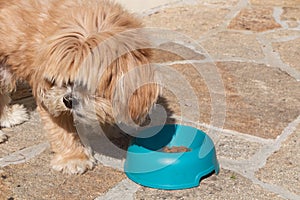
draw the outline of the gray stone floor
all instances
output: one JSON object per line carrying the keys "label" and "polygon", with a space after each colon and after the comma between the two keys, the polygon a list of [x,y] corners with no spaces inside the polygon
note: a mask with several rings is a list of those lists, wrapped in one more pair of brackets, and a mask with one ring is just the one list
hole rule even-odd
{"label": "gray stone floor", "polygon": [[159,27],[160,39],[154,37],[155,42],[153,63],[159,64],[164,87],[163,96],[169,107],[168,113],[177,122],[194,126],[208,132],[212,131],[221,168],[220,174],[203,179],[198,187],[186,190],[168,191],[147,188],[138,185],[127,179],[123,171],[124,158],[98,154],[96,157],[100,164],[94,169],[80,176],[68,176],[52,171],[49,165],[51,153],[38,116],[30,97],[20,101],[31,106],[30,112],[31,116],[30,121],[10,129],[2,129],[9,135],[9,140],[0,145],[0,199],[97,199],[101,200],[118,199],[130,200],[167,199],[300,199],[300,63],[300,0],[187,0],[179,1],[155,1],[144,5],[142,11],[135,1],[122,2],[128,8],[138,13],[142,17],[146,27]]}

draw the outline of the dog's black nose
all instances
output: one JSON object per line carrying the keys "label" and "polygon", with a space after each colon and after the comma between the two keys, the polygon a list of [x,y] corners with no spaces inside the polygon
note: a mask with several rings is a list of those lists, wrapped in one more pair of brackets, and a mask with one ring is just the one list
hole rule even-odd
{"label": "dog's black nose", "polygon": [[67,95],[63,97],[63,102],[65,106],[69,109],[71,109],[75,107],[79,104],[79,101],[70,94]]}

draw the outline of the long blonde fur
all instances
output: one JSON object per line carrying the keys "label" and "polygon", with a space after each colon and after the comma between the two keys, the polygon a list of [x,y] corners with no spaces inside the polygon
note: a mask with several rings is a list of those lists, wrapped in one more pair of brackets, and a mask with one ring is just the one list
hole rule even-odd
{"label": "long blonde fur", "polygon": [[[141,123],[158,97],[159,91],[158,85],[152,82],[154,78],[154,72],[149,66],[149,59],[151,52],[147,49],[148,43],[147,37],[139,30],[143,27],[141,21],[118,5],[107,0],[0,0],[0,92],[4,94],[13,88],[17,79],[26,80],[31,86],[51,143],[54,151],[57,155],[53,164],[54,168],[69,173],[81,173],[90,168],[93,161],[90,154],[80,144],[73,122],[72,114],[77,114],[83,118],[82,122],[87,123],[95,117],[102,123],[114,123],[116,116],[125,122]],[[69,109],[64,105],[63,98],[72,92],[73,98],[80,99],[80,106],[76,109]],[[139,67],[135,75],[124,78],[125,74]],[[142,83],[141,87],[137,88],[136,81]],[[67,148],[57,147],[63,145]],[[95,111],[95,115],[89,114]],[[76,147],[81,150],[75,151]]]}

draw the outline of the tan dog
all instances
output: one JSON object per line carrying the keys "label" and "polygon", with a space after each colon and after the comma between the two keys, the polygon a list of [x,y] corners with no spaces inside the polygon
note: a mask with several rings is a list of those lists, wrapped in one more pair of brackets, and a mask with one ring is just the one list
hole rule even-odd
{"label": "tan dog", "polygon": [[[52,149],[56,154],[51,164],[55,170],[73,174],[81,174],[95,165],[91,150],[83,146],[76,131],[74,124],[74,118],[81,123],[88,123],[93,120],[97,120],[101,123],[114,123],[116,119],[128,123],[134,122],[141,123],[158,97],[159,89],[157,85],[153,83],[154,73],[150,67],[148,59],[150,55],[149,50],[143,48],[148,46],[148,42],[139,30],[142,26],[140,21],[117,5],[106,0],[0,0],[0,119],[2,127],[9,127],[23,122],[28,119],[25,109],[19,105],[9,106],[9,92],[15,89],[16,80],[26,80],[32,88],[42,120],[50,142]],[[124,80],[124,75],[134,69],[140,69],[133,73]],[[148,83],[137,89],[136,82],[143,82]],[[4,139],[4,134],[0,132],[0,141]]]}

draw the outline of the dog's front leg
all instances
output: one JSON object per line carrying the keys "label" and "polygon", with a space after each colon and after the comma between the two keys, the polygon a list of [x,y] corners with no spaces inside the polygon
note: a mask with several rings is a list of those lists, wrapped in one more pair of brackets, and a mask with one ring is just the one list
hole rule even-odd
{"label": "dog's front leg", "polygon": [[47,135],[52,148],[52,151],[56,154],[51,163],[52,168],[58,171],[62,171],[63,173],[74,174],[82,174],[87,170],[93,168],[95,161],[90,150],[84,147],[80,141],[79,137],[77,134],[76,129],[74,125],[73,118],[71,114],[63,114],[58,117],[54,117],[50,115],[47,111],[40,107],[38,107],[43,122],[45,130],[48,132]]}
{"label": "dog's front leg", "polygon": [[[12,127],[16,125],[18,125],[28,120],[29,116],[26,110],[23,106],[23,105],[16,104],[12,105],[9,105],[10,99],[8,93],[1,93],[2,87],[3,87],[0,82],[0,129],[3,127]],[[1,143],[7,140],[7,137],[4,132],[0,130],[0,143]]]}

